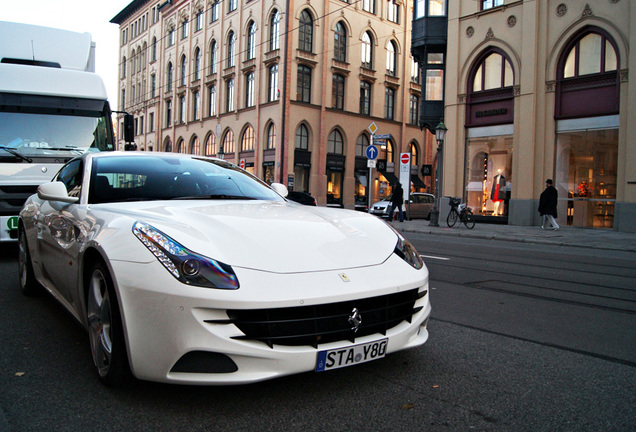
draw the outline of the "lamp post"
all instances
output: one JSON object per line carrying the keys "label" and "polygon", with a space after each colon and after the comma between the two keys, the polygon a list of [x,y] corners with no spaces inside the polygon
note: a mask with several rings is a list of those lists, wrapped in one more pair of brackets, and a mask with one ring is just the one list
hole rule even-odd
{"label": "lamp post", "polygon": [[435,192],[435,198],[433,210],[431,212],[429,226],[439,227],[439,216],[440,202],[442,190],[443,168],[443,145],[447,129],[443,122],[443,119],[440,119],[440,123],[436,127],[435,131],[438,148],[437,146],[438,157],[436,169]]}
{"label": "lamp post", "polygon": [[217,157],[222,160],[224,159],[224,147],[222,143],[219,147],[219,151],[218,152]]}

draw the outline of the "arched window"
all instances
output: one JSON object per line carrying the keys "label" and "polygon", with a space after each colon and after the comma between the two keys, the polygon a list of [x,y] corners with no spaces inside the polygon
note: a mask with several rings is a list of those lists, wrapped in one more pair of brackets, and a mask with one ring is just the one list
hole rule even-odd
{"label": "arched window", "polygon": [[268,100],[269,102],[273,101],[278,100],[279,95],[278,78],[278,66],[279,65],[275,64],[269,67],[269,75]]}
{"label": "arched window", "polygon": [[386,68],[386,73],[391,76],[396,76],[397,56],[397,51],[396,46],[394,41],[389,41],[387,45]]}
{"label": "arched window", "polygon": [[205,155],[208,156],[215,155],[217,152],[217,146],[216,137],[213,133],[209,133],[206,139],[205,148]]}
{"label": "arched window", "polygon": [[361,48],[362,46],[361,59],[361,67],[368,69],[373,69],[373,38],[370,32],[368,31],[363,34]]}
{"label": "arched window", "polygon": [[296,133],[295,148],[302,150],[308,150],[309,137],[309,133],[307,128],[305,124],[301,124],[297,129]]}
{"label": "arched window", "polygon": [[184,154],[187,153],[185,142],[181,137],[178,141],[177,145],[177,149],[178,153]]}
{"label": "arched window", "polygon": [[268,128],[266,149],[268,150],[277,148],[276,147],[276,129],[275,124],[271,123]]}
{"label": "arched window", "polygon": [[472,90],[474,92],[483,91],[513,86],[514,77],[510,61],[499,52],[493,52],[485,57],[480,63],[474,76]]}
{"label": "arched window", "polygon": [[247,39],[247,43],[246,58],[248,60],[254,59],[256,56],[256,25],[252,20],[248,25]]}
{"label": "arched window", "polygon": [[419,150],[417,145],[414,141],[409,144],[409,148],[411,155],[411,165],[414,166],[418,166],[419,164]]}
{"label": "arched window", "polygon": [[180,71],[180,84],[181,86],[185,86],[186,84],[187,70],[187,59],[185,55],[184,54],[181,58]]}
{"label": "arched window", "polygon": [[151,51],[151,61],[156,61],[157,59],[157,38],[155,37],[152,38]]}
{"label": "arched window", "polygon": [[201,77],[200,68],[201,70],[201,51],[198,47],[195,49],[194,60],[194,80],[199,80]]}
{"label": "arched window", "polygon": [[370,141],[368,136],[366,133],[362,133],[358,138],[356,141],[356,157],[365,157],[366,155],[366,149],[369,145]]}
{"label": "arched window", "polygon": [[243,133],[241,140],[241,151],[244,152],[250,151],[254,151],[255,136],[253,127],[249,124]]}
{"label": "arched window", "polygon": [[167,66],[167,89],[168,91],[172,91],[173,82],[174,78],[174,69],[172,63],[173,62],[169,62]]}
{"label": "arched window", "polygon": [[301,12],[299,22],[299,50],[308,52],[312,52],[313,36],[313,19],[311,13],[306,9]]}
{"label": "arched window", "polygon": [[213,74],[217,72],[217,44],[215,40],[214,39],[211,43],[210,48],[210,64],[209,66],[210,74]]}
{"label": "arched window", "polygon": [[226,154],[232,154],[232,156],[235,152],[235,138],[232,130],[230,129],[229,129],[224,136],[222,144],[223,153]]}
{"label": "arched window", "polygon": [[126,68],[127,58],[124,56],[122,60],[121,69],[121,78],[125,78],[126,76]]}
{"label": "arched window", "polygon": [[589,33],[574,42],[567,55],[562,74],[563,78],[579,77],[585,75],[597,74],[612,71],[616,71],[618,62],[616,52],[610,40],[604,35],[597,33]]}
{"label": "arched window", "polygon": [[346,46],[347,40],[346,27],[342,22],[338,22],[335,27],[334,38],[334,59],[342,62],[346,62]]}
{"label": "arched window", "polygon": [[335,154],[343,154],[344,148],[344,144],[342,135],[339,130],[335,129],[329,134],[328,141],[328,148],[327,146],[328,153]]}
{"label": "arched window", "polygon": [[230,31],[230,32],[228,36],[227,49],[227,67],[234,67],[235,63],[235,35],[233,31]]}
{"label": "arched window", "polygon": [[194,155],[200,155],[201,153],[200,142],[198,136],[194,135],[191,139],[190,148],[190,153]]}
{"label": "arched window", "polygon": [[171,139],[168,137],[165,142],[164,149],[165,152],[171,152],[173,151]]}
{"label": "arched window", "polygon": [[270,40],[269,47],[270,51],[279,49],[280,25],[280,12],[276,9],[272,14],[270,18]]}

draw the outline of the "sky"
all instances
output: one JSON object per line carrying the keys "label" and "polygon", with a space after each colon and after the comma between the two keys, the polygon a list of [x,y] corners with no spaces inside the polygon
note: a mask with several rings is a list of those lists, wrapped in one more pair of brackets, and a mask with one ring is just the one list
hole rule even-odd
{"label": "sky", "polygon": [[56,1],[46,0],[26,0],[10,1],[4,0],[0,9],[0,21],[6,21],[39,25],[80,32],[89,32],[92,36],[92,41],[96,43],[96,71],[104,80],[111,107],[116,107],[118,91],[119,26],[109,22],[133,0],[60,0]]}

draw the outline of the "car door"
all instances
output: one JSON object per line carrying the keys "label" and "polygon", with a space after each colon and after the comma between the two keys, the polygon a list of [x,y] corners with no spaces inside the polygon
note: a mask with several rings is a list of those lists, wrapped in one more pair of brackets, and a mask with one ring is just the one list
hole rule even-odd
{"label": "car door", "polygon": [[411,194],[411,199],[410,218],[422,218],[426,217],[424,206],[424,204],[422,201],[422,195],[416,194]]}
{"label": "car door", "polygon": [[[52,287],[69,305],[74,303],[75,286],[77,285],[78,269],[77,260],[79,246],[76,240],[80,232],[79,227],[75,220],[74,211],[78,204],[72,204],[55,201],[43,201],[37,219],[38,250],[41,262],[43,275],[48,280]],[[61,169],[54,179],[63,182],[66,186],[69,196],[79,197],[82,188],[83,168],[83,161],[79,159],[70,162]]]}

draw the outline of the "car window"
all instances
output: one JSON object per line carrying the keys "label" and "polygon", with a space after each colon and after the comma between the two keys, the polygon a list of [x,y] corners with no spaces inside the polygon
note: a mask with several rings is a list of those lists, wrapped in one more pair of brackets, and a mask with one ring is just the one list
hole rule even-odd
{"label": "car window", "polygon": [[55,179],[64,183],[66,187],[69,196],[74,197],[79,197],[80,195],[83,175],[83,164],[81,160],[73,160],[64,166],[58,173]]}
{"label": "car window", "polygon": [[195,199],[248,199],[283,200],[280,196],[262,181],[243,170],[227,162],[198,158],[181,158],[162,155],[124,156],[94,157],[89,196],[89,203],[97,203],[142,200]]}

